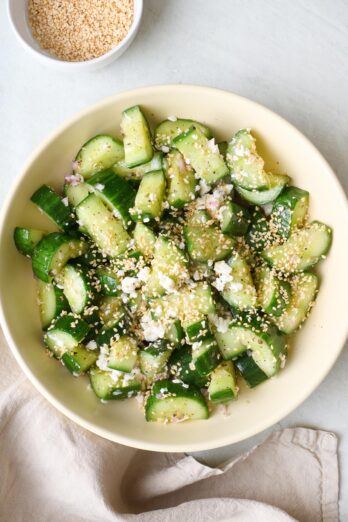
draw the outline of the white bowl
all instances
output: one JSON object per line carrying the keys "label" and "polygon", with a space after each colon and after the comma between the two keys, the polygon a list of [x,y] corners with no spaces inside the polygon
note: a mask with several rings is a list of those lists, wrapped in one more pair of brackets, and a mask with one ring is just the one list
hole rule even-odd
{"label": "white bowl", "polygon": [[[250,437],[277,422],[300,404],[321,382],[336,360],[347,336],[348,315],[348,212],[346,198],[333,172],[321,155],[307,139],[291,125],[268,109],[242,97],[223,91],[197,86],[171,85],[149,87],[119,94],[100,102],[73,117],[48,138],[32,156],[19,175],[3,209],[0,225],[0,316],[5,335],[14,355],[28,377],[41,393],[64,414],[82,426],[108,439],[131,446],[158,451],[198,451],[226,445]],[[253,390],[243,389],[237,401],[230,405],[230,417],[216,413],[207,420],[168,425],[146,422],[134,399],[102,404],[88,388],[88,377],[73,378],[58,362],[47,357],[43,348],[30,261],[16,252],[12,237],[15,225],[47,228],[48,222],[29,200],[32,193],[44,182],[60,187],[81,144],[96,133],[118,133],[122,110],[137,103],[141,104],[152,123],[173,114],[202,121],[210,126],[219,140],[228,138],[241,127],[252,127],[259,139],[260,152],[265,158],[269,168],[290,174],[296,184],[311,192],[311,217],[327,222],[334,230],[333,244],[328,258],[320,264],[319,271],[322,277],[321,287],[317,301],[307,322],[295,337],[286,368],[272,379]]]}
{"label": "white bowl", "polygon": [[76,70],[95,70],[109,64],[121,56],[130,45],[134,39],[138,31],[142,15],[143,7],[143,0],[134,0],[134,17],[132,25],[126,37],[116,46],[112,50],[97,58],[85,61],[75,62],[65,61],[55,57],[47,51],[41,48],[39,44],[33,36],[31,30],[28,19],[28,10],[27,6],[28,0],[8,0],[8,14],[13,29],[18,39],[23,46],[31,55],[40,60],[42,64],[51,66],[57,69],[69,71]]}

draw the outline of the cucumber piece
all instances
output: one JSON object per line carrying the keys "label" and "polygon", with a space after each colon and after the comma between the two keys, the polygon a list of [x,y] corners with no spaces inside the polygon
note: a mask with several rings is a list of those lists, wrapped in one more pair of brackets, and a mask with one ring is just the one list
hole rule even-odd
{"label": "cucumber piece", "polygon": [[257,152],[256,147],[256,141],[249,129],[240,129],[234,136],[228,145],[226,156],[227,164],[231,172],[232,181],[239,187],[249,190],[264,190],[269,188],[269,178],[264,169],[264,162]]}
{"label": "cucumber piece", "polygon": [[200,375],[194,365],[192,361],[192,350],[191,346],[186,345],[176,350],[172,353],[168,363],[170,372],[170,374],[188,384],[193,384],[200,388],[206,386],[207,382],[207,376]]}
{"label": "cucumber piece", "polygon": [[102,298],[99,304],[99,316],[103,325],[96,338],[96,342],[98,346],[109,345],[114,340],[118,339],[121,334],[126,334],[126,316],[124,307],[121,298],[117,296],[112,297],[106,297]]}
{"label": "cucumber piece", "polygon": [[158,340],[151,344],[150,344],[140,351],[139,355],[140,359],[140,367],[142,372],[147,378],[152,379],[157,375],[164,371],[171,354],[171,350],[168,341],[164,340]]}
{"label": "cucumber piece", "polygon": [[49,350],[53,353],[55,357],[60,358],[67,351],[72,351],[85,339],[89,332],[90,328],[88,324],[83,320],[73,315],[61,315],[51,328],[47,330],[44,337],[44,341]]}
{"label": "cucumber piece", "polygon": [[190,164],[193,168],[198,176],[202,179],[209,185],[216,182],[228,174],[229,170],[218,148],[214,143],[210,142],[206,136],[197,128],[191,128],[178,136],[173,141],[173,146],[181,152],[185,159],[185,162]]}
{"label": "cucumber piece", "polygon": [[189,420],[207,419],[209,415],[208,408],[204,398],[199,389],[192,385],[175,383],[169,380],[164,379],[155,382],[152,388],[151,394],[146,402],[145,411],[146,421],[175,422]]}
{"label": "cucumber piece", "polygon": [[81,314],[85,308],[90,305],[94,298],[94,293],[92,289],[90,278],[87,273],[86,269],[79,264],[75,263],[65,265],[63,269],[61,275],[63,290],[64,294],[67,299],[73,313],[77,314]]}
{"label": "cucumber piece", "polygon": [[181,323],[179,320],[177,320],[173,322],[173,324],[166,330],[165,335],[165,339],[168,340],[171,345],[175,347],[180,347],[182,344],[183,340],[185,336]]}
{"label": "cucumber piece", "polygon": [[32,256],[34,249],[39,242],[44,236],[45,234],[43,231],[31,228],[16,227],[14,231],[14,240],[17,250],[22,254],[28,257]]}
{"label": "cucumber piece", "polygon": [[202,341],[193,343],[192,348],[192,362],[195,368],[200,375],[203,376],[209,375],[218,365],[221,357],[215,338],[212,336]]}
{"label": "cucumber piece", "polygon": [[222,141],[217,144],[219,149],[220,154],[224,157],[225,161],[226,160],[226,156],[228,147],[228,142],[226,141]]}
{"label": "cucumber piece", "polygon": [[269,379],[266,373],[263,372],[255,362],[252,356],[246,354],[241,355],[243,356],[236,358],[235,365],[239,372],[248,385],[248,386],[252,388],[256,386]]}
{"label": "cucumber piece", "polygon": [[86,231],[93,241],[105,256],[116,257],[125,252],[129,246],[130,237],[124,228],[121,221],[115,217],[109,209],[105,205],[101,199],[94,194],[91,194],[76,207],[77,216],[80,224]]}
{"label": "cucumber piece", "polygon": [[233,359],[250,349],[254,361],[265,374],[269,377],[273,376],[280,369],[281,358],[286,351],[285,337],[280,333],[276,327],[262,321],[247,316],[242,320],[236,320],[231,323],[226,333],[215,332],[215,337],[221,353],[225,360]]}
{"label": "cucumber piece", "polygon": [[71,210],[69,206],[65,205],[61,197],[47,185],[42,185],[31,197],[31,201],[36,204],[39,209],[43,212],[62,230],[67,230],[73,227],[75,224],[71,214]]}
{"label": "cucumber piece", "polygon": [[178,118],[173,121],[168,119],[161,122],[156,128],[154,134],[155,140],[155,144],[156,148],[165,152],[169,152],[168,148],[171,148],[173,145],[173,140],[185,131],[189,130],[193,127],[198,129],[208,138],[212,138],[212,134],[209,128],[201,123],[190,119],[184,119]]}
{"label": "cucumber piece", "polygon": [[248,190],[236,184],[236,189],[240,196],[249,203],[256,205],[264,205],[273,201],[277,198],[289,181],[290,179],[288,176],[279,174],[267,174],[269,181],[269,188],[261,190],[253,189]]}
{"label": "cucumber piece", "polygon": [[36,246],[32,255],[32,266],[34,274],[40,279],[45,282],[51,282],[55,276],[59,274],[69,259],[78,257],[85,253],[88,247],[87,243],[81,240],[75,239],[65,234],[57,232],[54,232],[44,237]]}
{"label": "cucumber piece", "polygon": [[187,224],[184,228],[184,237],[186,245],[186,248],[192,260],[198,262],[202,262],[215,261],[223,259],[230,254],[235,243],[235,240],[223,234],[217,226],[213,225],[211,220],[206,212],[202,211],[198,211],[188,220]]}
{"label": "cucumber piece", "polygon": [[256,209],[252,215],[251,224],[248,231],[246,235],[246,242],[250,247],[254,253],[260,253],[266,247],[272,244],[273,237],[273,233],[271,231],[269,222],[263,211],[260,209]]}
{"label": "cucumber piece", "polygon": [[293,333],[298,329],[308,316],[311,309],[315,301],[319,286],[319,279],[315,274],[308,272],[296,275],[291,282],[291,300],[283,312],[279,317],[274,317],[273,320],[279,330],[287,334]]}
{"label": "cucumber piece", "polygon": [[146,222],[161,216],[162,212],[162,207],[166,186],[166,182],[164,174],[162,170],[150,172],[144,175],[140,183],[135,199],[133,213],[131,213],[133,220],[142,220]]}
{"label": "cucumber piece", "polygon": [[124,149],[122,141],[119,140],[109,135],[96,135],[86,142],[82,147],[75,158],[74,167],[74,171],[87,179],[98,172],[109,168],[117,162],[124,158]]}
{"label": "cucumber piece", "polygon": [[128,374],[123,375],[119,374],[114,371],[104,371],[97,368],[92,368],[89,373],[91,386],[96,396],[103,400],[120,400],[130,398],[138,394],[141,389],[141,384],[136,375]]}
{"label": "cucumber piece", "polygon": [[171,241],[160,235],[155,244],[155,249],[151,267],[151,273],[146,283],[146,294],[153,297],[164,294],[167,291],[174,291],[175,287],[180,285],[189,278],[189,275],[187,267],[187,261],[182,251]]}
{"label": "cucumber piece", "polygon": [[236,398],[238,393],[238,388],[237,386],[235,372],[233,364],[231,361],[223,361],[215,368],[211,374],[210,382],[208,388],[209,399],[215,403],[222,403]]}
{"label": "cucumber piece", "polygon": [[329,251],[332,241],[332,229],[319,221],[315,221],[303,228],[296,229],[287,241],[283,244],[267,248],[262,252],[262,256],[268,264],[272,266],[276,269],[288,273],[294,273],[302,271],[316,264],[319,260],[324,258]]}
{"label": "cucumber piece", "polygon": [[220,210],[219,214],[221,227],[221,231],[225,234],[236,236],[241,236],[245,235],[248,229],[251,219],[250,213],[247,208],[243,207],[232,201],[228,201]]}
{"label": "cucumber piece", "polygon": [[[244,258],[236,251],[233,256],[229,259],[227,263],[230,268],[228,276],[229,279],[225,284],[221,292],[221,294],[225,301],[234,309],[239,310],[253,309],[256,305],[256,291],[250,271],[250,269]],[[220,278],[224,276],[223,272]]]}
{"label": "cucumber piece", "polygon": [[274,204],[270,218],[271,225],[275,228],[279,236],[283,238],[288,239],[295,228],[302,227],[305,223],[308,215],[309,207],[309,192],[303,190],[296,187],[287,187],[276,200]]}
{"label": "cucumber piece", "polygon": [[207,317],[203,319],[198,321],[192,324],[188,325],[185,329],[186,335],[189,343],[195,343],[203,341],[211,337],[211,333],[208,322]]}
{"label": "cucumber piece", "polygon": [[136,364],[137,360],[138,351],[137,344],[135,339],[127,335],[121,337],[116,341],[113,342],[110,347],[108,357],[108,367],[115,370],[121,371],[126,373],[130,373],[134,368]]}
{"label": "cucumber piece", "polygon": [[267,267],[259,267],[255,273],[255,278],[257,289],[257,300],[258,304],[265,313],[274,316],[280,316],[290,302],[291,296],[291,287],[289,282],[278,279],[273,271]]}
{"label": "cucumber piece", "polygon": [[37,282],[37,292],[41,324],[43,329],[46,329],[52,322],[56,318],[64,311],[69,311],[69,304],[62,290],[52,283],[46,283],[38,279]]}
{"label": "cucumber piece", "polygon": [[170,206],[177,208],[181,208],[188,203],[195,199],[195,195],[196,179],[193,170],[186,164],[182,155],[179,151],[174,150],[166,156],[167,164],[166,174],[168,185],[168,190],[167,199]]}
{"label": "cucumber piece", "polygon": [[121,218],[126,226],[128,225],[131,219],[129,210],[134,204],[136,191],[130,183],[122,177],[115,174],[111,168],[97,173],[90,178],[87,182],[88,186],[96,192],[96,193],[113,213],[119,218]]}
{"label": "cucumber piece", "polygon": [[155,249],[156,237],[152,230],[148,227],[142,223],[137,222],[133,234],[133,236],[137,250],[146,258],[151,258],[154,254]]}
{"label": "cucumber piece", "polygon": [[83,374],[93,366],[96,362],[100,353],[95,350],[93,351],[87,349],[82,345],[78,345],[77,347],[70,351],[65,352],[62,356],[62,362],[71,373],[75,375],[79,375]]}
{"label": "cucumber piece", "polygon": [[163,153],[159,152],[155,152],[151,160],[148,162],[130,169],[128,168],[123,160],[115,164],[112,168],[115,173],[125,178],[130,181],[137,182],[141,180],[146,173],[158,170],[162,170],[163,166]]}
{"label": "cucumber piece", "polygon": [[125,110],[122,114],[121,130],[124,137],[124,147],[125,163],[127,167],[131,168],[149,162],[153,156],[153,148],[152,148],[150,131],[146,120],[139,106],[138,105]]}
{"label": "cucumber piece", "polygon": [[101,268],[96,270],[96,274],[100,284],[100,290],[103,296],[116,296],[120,294],[121,288],[120,282],[117,276],[113,272],[110,268]]}
{"label": "cucumber piece", "polygon": [[74,208],[90,194],[89,186],[85,183],[66,183],[64,186],[64,192],[68,200],[70,205]]}

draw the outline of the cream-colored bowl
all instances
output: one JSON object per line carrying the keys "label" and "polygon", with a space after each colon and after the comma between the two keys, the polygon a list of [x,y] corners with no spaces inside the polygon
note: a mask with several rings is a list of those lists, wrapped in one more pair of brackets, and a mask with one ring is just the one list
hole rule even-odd
{"label": "cream-colored bowl", "polygon": [[[267,109],[251,101],[231,93],[203,87],[179,85],[169,85],[144,88],[119,94],[102,101],[75,116],[48,138],[29,160],[18,177],[2,213],[0,240],[1,264],[0,276],[1,322],[11,350],[27,376],[41,393],[64,414],[79,424],[105,438],[131,446],[158,451],[185,451],[204,450],[229,444],[249,437],[274,424],[294,409],[319,385],[334,363],[346,339],[348,320],[348,211],[345,196],[334,174],[322,156],[304,136],[286,121]],[[243,389],[237,401],[230,406],[230,416],[215,413],[209,420],[167,425],[146,422],[135,400],[102,404],[89,389],[87,377],[74,378],[57,362],[47,357],[43,348],[30,262],[16,252],[12,238],[13,230],[16,225],[47,227],[48,223],[29,200],[34,190],[44,182],[60,187],[81,144],[96,133],[119,133],[121,110],[135,104],[142,105],[151,122],[160,121],[170,115],[175,115],[199,120],[208,124],[219,140],[228,138],[241,127],[252,127],[259,139],[260,152],[266,157],[269,168],[288,173],[296,184],[311,192],[311,217],[327,222],[334,230],[334,238],[330,256],[318,267],[322,278],[321,289],[313,312],[303,328],[295,337],[286,368],[277,376],[254,390]]]}

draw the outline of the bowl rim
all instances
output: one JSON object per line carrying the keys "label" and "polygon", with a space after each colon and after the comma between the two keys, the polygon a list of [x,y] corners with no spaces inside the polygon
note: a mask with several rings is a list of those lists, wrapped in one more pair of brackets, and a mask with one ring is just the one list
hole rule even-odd
{"label": "bowl rim", "polygon": [[[170,443],[146,442],[134,437],[116,434],[107,429],[101,428],[94,422],[89,422],[73,412],[50,393],[32,373],[16,346],[5,318],[3,298],[0,291],[0,325],[11,351],[20,367],[33,385],[57,410],[82,427],[106,439],[128,446],[145,450],[165,452],[190,452],[214,449],[242,441],[255,435],[274,425],[293,411],[308,398],[321,383],[331,370],[342,350],[348,335],[348,320],[340,342],[337,346],[329,365],[325,366],[319,373],[315,383],[307,387],[303,386],[296,400],[286,407],[281,412],[268,415],[266,420],[250,428],[238,432],[238,437],[230,434],[222,435],[211,441],[192,443],[188,445]],[[344,191],[337,177],[325,158],[304,134],[284,118],[263,105],[247,98],[226,90],[190,84],[159,84],[123,91],[107,97],[75,113],[56,128],[32,152],[15,179],[6,197],[0,213],[0,238],[4,233],[4,226],[7,213],[11,205],[13,197],[30,167],[47,146],[52,142],[66,129],[88,114],[123,97],[127,98],[131,95],[135,99],[147,92],[155,94],[157,90],[170,90],[174,89],[186,91],[191,89],[203,93],[224,93],[248,103],[255,107],[261,108],[273,117],[288,125],[306,144],[317,157],[326,167],[330,173],[339,195],[342,205],[345,210],[347,225],[348,223],[348,201]]]}
{"label": "bowl rim", "polygon": [[[55,56],[36,49],[26,41],[17,29],[12,13],[12,9],[11,5],[14,0],[7,0],[7,14],[13,31],[17,38],[27,51],[32,54],[35,58],[44,60],[47,64],[55,66],[57,68],[83,69],[94,66],[100,65],[105,61],[107,61],[116,55],[123,52],[128,46],[137,33],[141,22],[143,11],[143,0],[133,0],[134,4],[134,18],[128,33],[121,42],[106,53],[98,57],[89,60],[81,61],[73,61],[61,60]],[[31,31],[28,23],[29,31]],[[135,4],[137,5],[135,9]]]}

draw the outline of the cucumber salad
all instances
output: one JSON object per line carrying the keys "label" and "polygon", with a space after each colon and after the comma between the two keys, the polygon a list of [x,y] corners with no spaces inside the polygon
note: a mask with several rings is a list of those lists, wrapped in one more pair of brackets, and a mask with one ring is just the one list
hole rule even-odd
{"label": "cucumber salad", "polygon": [[318,291],[319,279],[312,269],[330,250],[332,230],[321,222],[308,220],[309,192],[292,185],[288,175],[267,172],[250,129],[241,129],[227,142],[216,143],[210,129],[202,123],[172,116],[159,124],[152,133],[141,108],[135,105],[122,113],[121,128],[122,140],[110,135],[95,135],[81,147],[65,180],[61,194],[44,184],[32,195],[31,200],[58,228],[52,233],[18,226],[13,235],[18,251],[30,258],[36,280],[43,339],[48,354],[59,360],[75,376],[88,374],[93,392],[102,401],[137,397],[147,421],[175,422],[207,418],[216,405],[237,399],[241,380],[252,388],[275,376],[286,364],[288,336],[300,328],[310,312]]}

